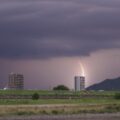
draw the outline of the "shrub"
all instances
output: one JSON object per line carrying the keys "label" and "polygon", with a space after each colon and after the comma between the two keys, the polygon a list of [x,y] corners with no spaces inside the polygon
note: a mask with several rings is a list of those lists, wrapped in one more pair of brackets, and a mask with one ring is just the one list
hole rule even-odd
{"label": "shrub", "polygon": [[59,111],[55,110],[52,110],[52,114],[56,115],[59,114]]}
{"label": "shrub", "polygon": [[116,99],[120,99],[120,93],[116,93],[114,97]]}
{"label": "shrub", "polygon": [[38,93],[34,93],[32,96],[33,101],[34,100],[38,100],[39,98],[39,94]]}
{"label": "shrub", "polygon": [[48,115],[49,113],[47,111],[43,110],[39,112],[41,113],[40,114],[44,115]]}

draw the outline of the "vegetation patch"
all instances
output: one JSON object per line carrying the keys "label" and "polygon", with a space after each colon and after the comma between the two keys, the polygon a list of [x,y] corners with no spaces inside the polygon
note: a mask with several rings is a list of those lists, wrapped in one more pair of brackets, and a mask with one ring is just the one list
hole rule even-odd
{"label": "vegetation patch", "polygon": [[34,100],[38,100],[39,98],[39,94],[38,93],[34,93],[32,96],[33,101]]}
{"label": "vegetation patch", "polygon": [[[0,116],[13,115],[41,115],[50,115],[67,114],[71,114],[90,113],[103,113],[120,112],[120,102],[119,98],[120,96],[120,92],[118,91],[101,91],[103,92],[95,91],[83,91],[79,92],[69,91],[61,91],[63,90],[57,91],[29,91],[25,90],[21,91],[11,91],[7,90],[9,91],[0,91],[0,95],[4,94],[5,92],[5,95],[16,95],[17,93],[20,95],[31,95],[31,98],[29,99],[0,99]],[[81,99],[73,99],[70,97],[63,99],[55,98],[57,99],[42,99],[38,97],[41,95],[47,96],[48,95],[53,96],[57,95],[58,96],[63,95],[61,96],[86,96],[84,97],[79,98]],[[96,97],[94,98],[90,96],[98,96],[98,98]],[[87,96],[85,95],[89,96],[90,97],[86,97]]]}
{"label": "vegetation patch", "polygon": [[69,91],[69,88],[67,86],[63,85],[59,85],[55,87],[54,86],[53,90],[60,90]]}
{"label": "vegetation patch", "polygon": [[20,116],[25,115],[51,115],[68,114],[73,114],[90,113],[105,113],[120,112],[120,104],[80,104],[76,105],[75,103],[74,105],[68,104],[70,105],[50,105],[46,106],[48,105],[41,106],[31,105],[25,106],[27,105],[18,105],[0,106],[1,113],[0,114],[1,116],[18,115]]}
{"label": "vegetation patch", "polygon": [[114,96],[114,98],[119,100],[120,98],[120,93],[116,93]]}

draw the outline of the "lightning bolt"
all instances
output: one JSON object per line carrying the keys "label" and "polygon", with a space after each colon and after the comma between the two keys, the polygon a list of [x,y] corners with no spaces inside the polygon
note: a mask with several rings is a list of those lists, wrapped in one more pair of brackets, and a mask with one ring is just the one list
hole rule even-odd
{"label": "lightning bolt", "polygon": [[82,63],[81,62],[79,63],[81,70],[81,75],[84,76],[85,76],[85,71]]}

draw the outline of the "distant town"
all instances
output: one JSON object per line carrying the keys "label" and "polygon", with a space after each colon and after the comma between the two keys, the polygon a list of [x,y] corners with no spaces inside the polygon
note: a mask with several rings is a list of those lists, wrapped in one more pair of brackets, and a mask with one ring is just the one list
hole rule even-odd
{"label": "distant town", "polygon": [[[24,75],[23,74],[15,73],[10,73],[8,76],[8,81],[7,86],[5,86],[4,90],[8,90],[6,89],[13,90],[23,90],[24,88]],[[77,91],[85,90],[85,77],[83,76],[75,76],[74,79],[74,90]]]}

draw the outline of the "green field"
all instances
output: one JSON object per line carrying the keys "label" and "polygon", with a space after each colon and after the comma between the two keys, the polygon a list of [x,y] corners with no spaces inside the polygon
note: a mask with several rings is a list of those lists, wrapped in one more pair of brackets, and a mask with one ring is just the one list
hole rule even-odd
{"label": "green field", "polygon": [[[83,91],[79,92],[69,91],[54,91],[28,90],[0,90],[0,95],[23,95],[31,95],[31,97],[34,93],[38,93],[40,95],[48,96],[46,95],[53,96],[57,96],[61,95],[71,96],[69,95],[76,96],[84,96],[79,99],[72,99],[68,97],[68,99],[40,99],[36,100],[28,99],[0,99],[0,114],[1,116],[12,115],[30,115],[49,114],[71,114],[90,113],[96,113],[115,112],[120,112],[120,99],[115,99],[114,97],[116,93],[120,93],[119,91]],[[85,98],[84,95],[88,95],[90,97]],[[98,98],[96,97],[94,98],[90,96],[94,96],[95,95],[96,96],[97,94]],[[102,97],[103,95],[108,97]],[[58,105],[60,106],[55,106]]]}
{"label": "green field", "polygon": [[[119,100],[114,99],[114,97],[116,93],[120,93],[119,91],[83,91],[79,92],[71,91],[51,91],[35,90],[0,90],[0,95],[6,95],[4,96],[10,95],[8,96],[13,95],[17,95],[21,96],[24,95],[28,95],[32,96],[34,93],[38,93],[39,95],[46,96],[57,96],[55,95],[60,96],[82,96],[86,95],[90,97],[86,98],[83,97],[79,99],[72,99],[68,97],[68,99],[41,99],[37,100],[27,99],[0,99],[0,105],[8,105],[25,104],[54,104],[80,104],[93,103],[98,104],[103,103],[101,104],[112,103],[120,103]],[[106,98],[100,97],[102,96],[104,96],[102,95],[107,96]],[[95,98],[91,98],[91,96],[96,96]]]}
{"label": "green field", "polygon": [[83,104],[81,105],[88,104],[120,104],[120,100],[117,100],[113,98],[114,99],[110,99],[104,98],[105,99],[101,98],[102,99],[98,98],[100,99],[95,98],[97,99],[93,98],[95,99],[91,98],[84,98],[80,99],[41,99],[37,100],[27,99],[0,99],[0,105],[37,105],[52,104],[81,104],[79,105]]}
{"label": "green field", "polygon": [[110,99],[89,99],[85,98],[83,99],[51,99],[29,100],[0,100],[0,116],[18,115],[48,115],[65,114],[73,114],[90,113],[113,113],[120,112],[120,100]]}
{"label": "green field", "polygon": [[114,93],[119,93],[120,91],[83,91],[79,92],[71,91],[53,91],[39,90],[0,90],[0,95],[32,95],[34,93],[39,93],[39,95],[111,95],[109,96],[116,94]]}

